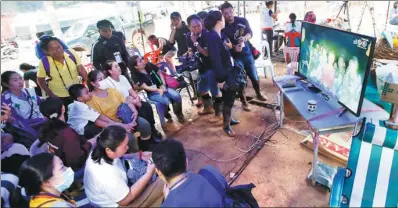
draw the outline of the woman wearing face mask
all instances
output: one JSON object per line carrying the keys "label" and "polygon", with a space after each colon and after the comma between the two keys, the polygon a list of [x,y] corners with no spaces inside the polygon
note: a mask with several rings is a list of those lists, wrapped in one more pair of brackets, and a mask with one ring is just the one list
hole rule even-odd
{"label": "woman wearing face mask", "polygon": [[112,60],[108,60],[103,67],[103,73],[108,76],[100,82],[102,91],[111,88],[115,89],[121,93],[126,99],[126,101],[131,102],[136,108],[138,112],[138,115],[148,121],[151,126],[152,131],[152,135],[157,138],[162,138],[162,134],[155,128],[155,121],[154,117],[153,110],[150,104],[141,100],[140,97],[128,81],[126,77],[121,74],[121,70],[118,63]]}
{"label": "woman wearing face mask", "polygon": [[[241,76],[239,75],[242,71],[242,69],[235,66],[234,61],[231,56],[229,49],[232,47],[226,36],[221,31],[225,26],[225,21],[223,16],[220,11],[210,11],[208,16],[204,19],[205,27],[209,30],[208,35],[208,50],[211,66],[219,86],[222,91],[223,111],[223,129],[226,134],[231,137],[235,136],[235,132],[231,129],[231,124],[238,124],[231,116],[236,94],[240,87],[244,86],[243,79],[245,83],[245,75]],[[237,73],[238,69],[239,73]]]}
{"label": "woman wearing face mask", "polygon": [[[1,103],[9,105],[11,109],[11,115],[9,119],[8,118],[8,123],[17,126],[22,129],[26,131],[30,134],[32,138],[37,138],[37,132],[33,127],[41,123],[45,120],[39,109],[39,105],[41,101],[40,97],[36,95],[35,90],[31,88],[24,89],[24,81],[21,75],[16,72],[12,71],[7,71],[1,74],[1,80],[2,90]],[[16,141],[19,142],[29,148],[33,141],[19,141],[19,137],[16,137]]]}
{"label": "woman wearing face mask", "polygon": [[103,90],[102,81],[104,77],[103,73],[98,70],[94,70],[89,73],[88,78],[88,86],[90,91],[93,95],[91,100],[86,103],[86,104],[94,109],[98,112],[108,117],[114,121],[118,122],[120,121],[118,117],[117,113],[119,106],[125,103],[132,112],[132,118],[130,123],[124,124],[125,130],[132,132],[136,130],[140,133],[140,137],[138,138],[139,146],[141,150],[147,150],[153,141],[151,134],[151,127],[148,121],[143,118],[138,116],[138,113],[134,105],[125,99],[125,97],[118,91],[112,88],[108,88],[107,90]]}
{"label": "woman wearing face mask", "polygon": [[74,201],[64,194],[62,192],[70,187],[74,180],[74,171],[69,167],[65,167],[61,159],[53,154],[47,153],[41,153],[29,159],[22,164],[19,174],[19,185],[24,188],[27,195],[31,197],[29,207],[77,207]]}
{"label": "woman wearing face mask", "polygon": [[[146,171],[133,185],[129,187],[128,182],[124,159],[129,149],[128,144],[128,139],[126,130],[119,126],[111,126],[106,128],[97,139],[97,144],[87,161],[84,176],[85,193],[91,204],[97,207],[116,207],[121,206],[144,207],[159,207],[164,197],[162,192],[163,184],[159,178],[149,185],[150,180],[155,172],[155,167],[153,163],[148,163]],[[151,152],[143,152],[140,159],[148,162],[151,156]]]}
{"label": "woman wearing face mask", "polygon": [[49,97],[40,104],[40,111],[49,119],[42,126],[39,132],[39,147],[46,143],[49,147],[49,150],[54,154],[60,158],[66,166],[70,167],[76,171],[83,167],[88,156],[92,146],[95,142],[95,138],[87,141],[82,137],[73,129],[65,122],[65,108],[62,101],[58,98]]}

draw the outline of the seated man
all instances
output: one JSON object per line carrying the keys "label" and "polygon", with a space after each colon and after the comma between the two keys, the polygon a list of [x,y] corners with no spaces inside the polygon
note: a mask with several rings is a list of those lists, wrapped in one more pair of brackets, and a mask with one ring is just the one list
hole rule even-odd
{"label": "seated man", "polygon": [[227,185],[225,178],[214,168],[206,168],[206,170],[212,174],[216,180],[216,184],[210,184],[206,178],[199,174],[187,172],[187,160],[185,151],[183,145],[178,141],[171,139],[167,139],[158,144],[152,153],[152,159],[156,167],[155,171],[165,183],[164,193],[165,197],[162,207],[220,207],[224,206],[223,195],[225,192]]}
{"label": "seated man", "polygon": [[162,57],[170,66],[172,71],[171,70],[171,74],[175,74],[175,70],[176,70],[174,63],[172,59],[176,54],[177,52],[177,50],[167,39],[163,38],[159,38],[154,35],[150,35],[148,38],[149,43],[156,46],[157,48],[161,50],[161,57],[159,58],[161,61]]}
{"label": "seated man", "polygon": [[393,3],[395,4],[394,5],[393,7],[390,11],[389,18],[389,23],[392,25],[398,25],[398,1],[397,1]]}

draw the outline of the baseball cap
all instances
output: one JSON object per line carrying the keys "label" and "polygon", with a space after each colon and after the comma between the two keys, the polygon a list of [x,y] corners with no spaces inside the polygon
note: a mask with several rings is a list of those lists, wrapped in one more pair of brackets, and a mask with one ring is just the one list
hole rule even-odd
{"label": "baseball cap", "polygon": [[172,12],[170,15],[170,19],[172,19],[176,17],[179,17],[181,20],[181,14],[178,12]]}
{"label": "baseball cap", "polygon": [[106,20],[101,20],[97,22],[97,28],[99,29],[103,28],[107,28],[112,29],[112,23],[111,25],[110,21]]}

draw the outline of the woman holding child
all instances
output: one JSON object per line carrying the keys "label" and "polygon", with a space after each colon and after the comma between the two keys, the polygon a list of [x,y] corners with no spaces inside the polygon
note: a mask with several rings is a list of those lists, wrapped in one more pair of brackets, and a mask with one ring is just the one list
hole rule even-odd
{"label": "woman holding child", "polygon": [[[104,80],[104,74],[98,70],[94,70],[89,73],[88,78],[89,81],[88,84],[90,91],[93,95],[91,100],[85,103],[94,109],[98,112],[106,116],[115,121],[121,121],[130,126],[129,132],[130,131],[138,130],[140,134],[139,141],[140,149],[147,149],[150,144],[153,140],[152,135],[151,136],[152,131],[151,127],[147,120],[139,116],[135,106],[128,100],[118,91],[112,88],[106,89],[108,90],[103,90],[102,83],[101,81]],[[130,109],[125,109],[122,114],[117,115],[119,107],[124,107]],[[120,116],[123,116],[123,120]]]}
{"label": "woman holding child", "polygon": [[152,108],[150,104],[141,100],[138,94],[131,85],[125,76],[122,75],[120,66],[116,61],[110,60],[104,64],[103,69],[103,73],[108,77],[101,81],[100,85],[102,90],[106,90],[107,89],[112,88],[118,91],[130,102],[135,106],[138,112],[138,115],[148,121],[151,127],[153,136],[158,138],[162,138],[161,134],[155,127],[155,121],[153,112]]}

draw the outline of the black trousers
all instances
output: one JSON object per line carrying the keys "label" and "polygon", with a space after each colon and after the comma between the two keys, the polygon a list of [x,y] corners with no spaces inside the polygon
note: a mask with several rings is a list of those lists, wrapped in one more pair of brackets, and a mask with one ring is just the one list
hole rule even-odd
{"label": "black trousers", "polygon": [[149,103],[142,101],[142,106],[139,108],[137,108],[138,114],[138,115],[146,120],[147,120],[150,125],[153,131],[155,128],[155,121],[152,107]]}
{"label": "black trousers", "polygon": [[268,44],[269,42],[270,53],[272,56],[273,48],[273,30],[263,30],[262,33],[266,35],[267,39]]}
{"label": "black trousers", "polygon": [[87,125],[84,128],[84,138],[88,139],[87,140],[92,138],[98,134],[102,132],[103,129],[100,127],[96,126],[94,122],[90,121],[89,121]]}

